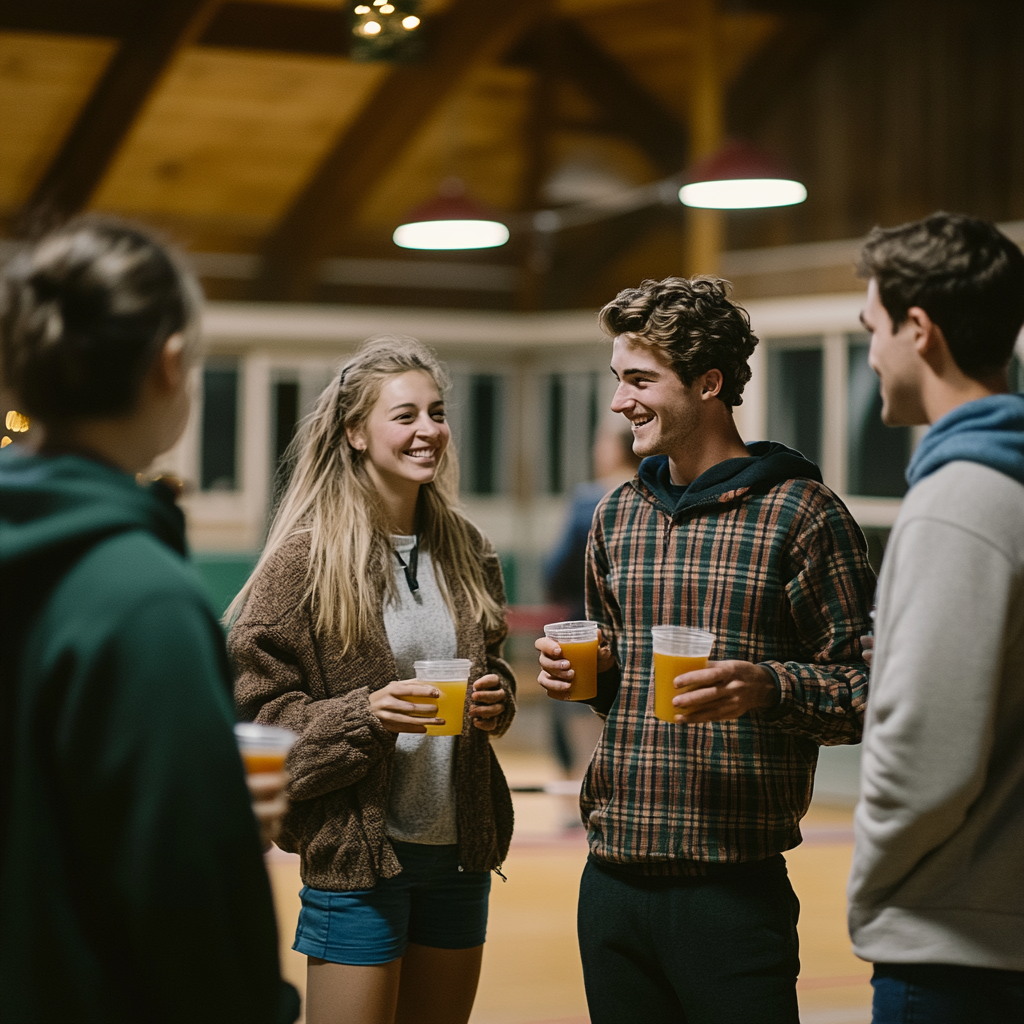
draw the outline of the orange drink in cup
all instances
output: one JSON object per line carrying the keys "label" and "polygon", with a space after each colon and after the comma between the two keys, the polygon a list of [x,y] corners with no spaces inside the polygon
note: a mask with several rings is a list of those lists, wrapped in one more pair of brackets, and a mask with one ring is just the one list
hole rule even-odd
{"label": "orange drink in cup", "polygon": [[558,643],[564,659],[569,661],[574,676],[570,683],[570,688],[566,695],[555,699],[575,701],[590,699],[597,695],[597,668],[598,626],[596,622],[584,620],[553,623],[544,626],[545,635]]}
{"label": "orange drink in cup", "polygon": [[654,714],[660,720],[674,724],[676,715],[686,713],[672,704],[673,698],[690,688],[676,689],[673,684],[674,679],[681,674],[706,667],[715,639],[714,634],[690,627],[676,626],[656,626],[651,629],[654,654]]}
{"label": "orange drink in cup", "polygon": [[233,729],[246,771],[248,775],[284,772],[285,761],[288,753],[298,737],[295,733],[289,730],[255,723],[237,723]]}
{"label": "orange drink in cup", "polygon": [[437,713],[415,713],[420,717],[445,719],[443,725],[425,725],[427,735],[440,736],[453,736],[462,734],[471,661],[464,659],[428,660],[414,662],[416,681],[429,684],[440,691],[440,697],[407,696],[402,699],[412,703],[437,705]]}

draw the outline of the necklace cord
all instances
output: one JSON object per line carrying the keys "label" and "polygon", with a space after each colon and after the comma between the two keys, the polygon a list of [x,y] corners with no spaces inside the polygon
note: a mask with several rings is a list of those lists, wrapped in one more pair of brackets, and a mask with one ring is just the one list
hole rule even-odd
{"label": "necklace cord", "polygon": [[417,577],[418,557],[418,538],[410,552],[408,564],[402,557],[400,553],[396,550],[394,552],[399,564],[403,570],[411,593],[417,593],[419,586]]}

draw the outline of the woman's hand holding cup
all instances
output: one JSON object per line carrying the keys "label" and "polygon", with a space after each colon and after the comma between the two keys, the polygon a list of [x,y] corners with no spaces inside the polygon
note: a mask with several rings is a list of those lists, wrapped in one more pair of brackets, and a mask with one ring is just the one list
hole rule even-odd
{"label": "woman's hand holding cup", "polygon": [[493,731],[497,725],[498,718],[505,709],[505,694],[498,675],[492,673],[480,677],[473,685],[470,697],[469,715],[475,727],[484,731]]}
{"label": "woman's hand holding cup", "polygon": [[440,698],[440,691],[430,684],[412,679],[391,682],[368,696],[371,709],[387,730],[396,733],[426,733],[426,724],[443,725],[443,719],[428,716],[437,715],[437,704],[411,702],[404,698],[412,696],[423,698]]}

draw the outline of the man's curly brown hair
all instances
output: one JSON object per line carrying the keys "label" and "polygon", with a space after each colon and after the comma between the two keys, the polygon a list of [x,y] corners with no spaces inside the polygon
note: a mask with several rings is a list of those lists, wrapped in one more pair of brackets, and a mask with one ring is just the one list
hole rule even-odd
{"label": "man's curly brown hair", "polygon": [[742,390],[751,377],[748,361],[759,341],[751,330],[748,312],[728,298],[729,283],[714,276],[698,276],[691,279],[670,277],[660,281],[646,280],[637,288],[623,290],[599,312],[599,324],[610,337],[625,335],[664,350],[681,381],[687,386],[708,370],[719,369],[723,376],[722,389],[718,396],[725,405],[731,407],[742,404]]}

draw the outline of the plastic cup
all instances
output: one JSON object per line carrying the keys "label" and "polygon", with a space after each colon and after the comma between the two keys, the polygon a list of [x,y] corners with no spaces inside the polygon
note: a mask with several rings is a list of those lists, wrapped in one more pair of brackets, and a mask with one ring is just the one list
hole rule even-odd
{"label": "plastic cup", "polygon": [[558,643],[562,651],[562,657],[568,661],[575,674],[570,683],[570,688],[564,696],[557,696],[556,699],[575,701],[591,699],[597,695],[597,669],[598,625],[595,621],[583,620],[554,623],[543,626],[545,635]]}
{"label": "plastic cup", "polygon": [[434,736],[453,736],[462,734],[471,661],[465,659],[415,661],[414,666],[416,680],[434,686],[442,695],[438,698],[419,696],[407,696],[402,698],[410,703],[436,705],[438,713],[413,713],[420,717],[445,719],[443,725],[426,725],[426,734]]}
{"label": "plastic cup", "polygon": [[656,626],[651,629],[654,654],[654,688],[655,692],[654,711],[655,717],[664,722],[675,723],[675,716],[686,712],[672,704],[672,699],[679,694],[696,687],[675,688],[672,681],[681,674],[706,667],[716,636],[710,632],[685,626]]}
{"label": "plastic cup", "polygon": [[298,738],[297,734],[289,730],[256,723],[239,723],[234,726],[235,735],[247,775],[283,772],[287,755]]}

